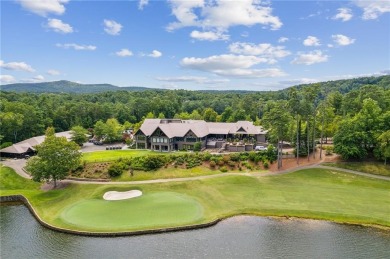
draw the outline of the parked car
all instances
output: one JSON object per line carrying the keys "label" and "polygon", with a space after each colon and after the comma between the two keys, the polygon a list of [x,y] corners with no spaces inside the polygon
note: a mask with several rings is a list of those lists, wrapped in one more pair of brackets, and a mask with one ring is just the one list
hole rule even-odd
{"label": "parked car", "polygon": [[265,151],[268,149],[266,147],[262,146],[256,146],[255,149],[255,151]]}

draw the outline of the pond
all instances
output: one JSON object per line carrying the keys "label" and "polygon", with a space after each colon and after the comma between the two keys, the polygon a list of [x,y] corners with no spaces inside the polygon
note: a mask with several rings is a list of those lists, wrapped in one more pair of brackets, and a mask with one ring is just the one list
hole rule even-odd
{"label": "pond", "polygon": [[32,216],[24,205],[7,205],[0,208],[1,258],[166,258],[309,258],[390,258],[390,232],[371,228],[343,225],[323,221],[309,220],[285,220],[248,216],[240,216],[227,219],[210,228],[196,230],[150,235],[110,238],[86,237],[60,233],[42,227]]}

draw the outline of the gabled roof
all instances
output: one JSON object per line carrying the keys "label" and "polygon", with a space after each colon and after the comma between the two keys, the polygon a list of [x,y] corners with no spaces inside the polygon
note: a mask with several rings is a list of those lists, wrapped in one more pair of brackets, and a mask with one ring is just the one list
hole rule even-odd
{"label": "gabled roof", "polygon": [[[45,139],[45,134],[41,136],[33,137],[17,143],[11,146],[0,150],[0,152],[5,153],[9,153],[20,154],[24,153],[28,151],[28,149],[35,150],[34,147],[42,143]],[[66,137],[68,141],[72,138],[71,137],[70,131],[66,131],[64,132],[55,133],[55,136],[60,137]]]}
{"label": "gabled roof", "polygon": [[21,144],[15,144],[13,145],[0,150],[0,152],[4,153],[21,154],[25,153],[29,151],[33,151],[34,149],[32,147]]}
{"label": "gabled roof", "polygon": [[259,126],[254,126],[252,122],[246,121],[239,121],[235,123],[210,122],[206,122],[203,120],[182,120],[160,119],[146,119],[142,125],[140,129],[146,136],[151,136],[158,127],[169,138],[178,137],[184,137],[190,129],[197,137],[204,137],[210,134],[221,134],[225,135],[230,134],[250,134],[254,135],[259,134],[265,134],[266,132]]}

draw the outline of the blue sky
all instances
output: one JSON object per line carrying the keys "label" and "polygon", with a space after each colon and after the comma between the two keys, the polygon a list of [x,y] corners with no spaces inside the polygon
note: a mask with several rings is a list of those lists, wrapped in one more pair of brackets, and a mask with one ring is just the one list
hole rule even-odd
{"label": "blue sky", "polygon": [[1,0],[1,84],[66,80],[83,83],[108,83],[120,86],[139,86],[175,89],[192,89],[278,90],[296,84],[372,75],[388,74],[390,70],[390,1],[276,1],[242,0],[98,1],[56,0]]}

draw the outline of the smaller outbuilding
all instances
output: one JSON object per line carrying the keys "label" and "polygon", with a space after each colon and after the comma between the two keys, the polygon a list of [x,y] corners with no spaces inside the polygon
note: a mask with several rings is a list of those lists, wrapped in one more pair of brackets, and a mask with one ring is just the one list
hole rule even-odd
{"label": "smaller outbuilding", "polygon": [[[0,150],[0,156],[2,157],[19,158],[24,158],[27,156],[35,155],[36,151],[34,147],[42,143],[45,139],[45,135],[34,137],[33,137],[20,142],[16,143],[11,146],[4,148]],[[64,137],[69,141],[71,140],[72,134],[71,136],[71,131],[67,131],[63,132],[56,133],[54,134],[58,137]]]}

